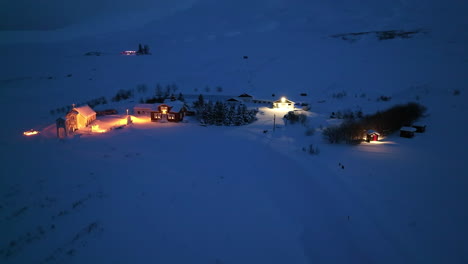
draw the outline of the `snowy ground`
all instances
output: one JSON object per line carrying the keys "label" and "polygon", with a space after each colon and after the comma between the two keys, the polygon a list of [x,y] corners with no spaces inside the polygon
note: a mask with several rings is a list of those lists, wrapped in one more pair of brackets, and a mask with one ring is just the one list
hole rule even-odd
{"label": "snowy ground", "polygon": [[[245,12],[257,30],[238,22],[238,16],[226,15],[223,26],[207,28],[211,20],[193,23],[184,32],[181,17],[196,18],[204,6],[195,7],[168,19],[172,26],[161,32],[162,21],[122,35],[104,35],[95,40],[85,39],[58,43],[5,45],[0,50],[4,70],[0,73],[0,110],[4,115],[0,137],[0,263],[215,263],[468,263],[468,214],[466,209],[468,178],[465,131],[468,108],[466,36],[437,31],[410,39],[379,41],[365,38],[354,43],[329,38],[310,24],[300,9],[260,14],[261,5]],[[247,92],[259,98],[270,99],[284,95],[293,100],[311,102],[308,127],[284,124],[281,118],[286,112],[261,107],[258,122],[242,127],[200,126],[194,118],[188,118],[183,123],[160,123],[136,122],[131,126],[101,134],[86,134],[63,141],[54,138],[54,121],[60,114],[50,115],[49,110],[103,96],[112,97],[118,89],[134,89],[140,84],[147,84],[151,95],[157,82],[164,85],[175,82],[182,93],[229,96]],[[429,108],[423,121],[429,128],[411,140],[391,135],[380,142],[355,146],[331,145],[323,141],[320,129],[338,121],[329,119],[331,111],[361,108],[365,114],[410,101],[418,101]],[[119,56],[118,52],[140,41],[152,44],[153,56]],[[123,120],[124,114],[101,120],[103,126]],[[42,131],[38,136],[24,137],[21,132],[32,128]],[[86,52],[101,49],[107,53],[99,57],[82,56]],[[133,103],[128,102],[103,108],[118,108],[120,114]],[[311,143],[319,148],[319,155],[311,155],[305,151]],[[350,28],[328,21],[339,34]],[[389,102],[375,101],[381,95],[392,96]],[[339,100],[332,95],[344,91],[348,94]],[[315,135],[305,135],[307,128],[315,129]],[[219,13],[233,9],[233,2]],[[222,92],[215,91],[216,84],[224,87]],[[273,114],[278,127],[273,131]],[[147,95],[137,94],[135,101]],[[156,31],[161,35],[144,35]],[[248,63],[241,58],[249,54]]]}

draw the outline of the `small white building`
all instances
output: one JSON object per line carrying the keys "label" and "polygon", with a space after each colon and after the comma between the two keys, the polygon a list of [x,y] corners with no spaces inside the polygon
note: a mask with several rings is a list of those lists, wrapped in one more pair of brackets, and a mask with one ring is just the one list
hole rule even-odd
{"label": "small white building", "polygon": [[151,113],[151,112],[156,110],[156,108],[154,104],[138,104],[134,106],[133,111],[134,115],[138,116],[146,116],[150,117]]}
{"label": "small white building", "polygon": [[294,102],[284,97],[282,97],[282,98],[273,102],[273,108],[275,108],[287,110],[294,110]]}
{"label": "small white building", "polygon": [[79,107],[77,107],[72,108],[72,109],[66,116],[66,125],[67,131],[73,132],[73,131],[87,127],[90,123],[96,120],[96,113],[92,108],[87,105]]}

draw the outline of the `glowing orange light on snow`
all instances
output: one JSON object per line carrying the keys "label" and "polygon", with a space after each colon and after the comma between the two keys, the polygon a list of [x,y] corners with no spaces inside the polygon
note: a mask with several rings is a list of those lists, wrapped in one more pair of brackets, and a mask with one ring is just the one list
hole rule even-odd
{"label": "glowing orange light on snow", "polygon": [[140,124],[147,123],[152,123],[150,118],[148,117],[141,117],[131,116],[132,123]]}
{"label": "glowing orange light on snow", "polygon": [[91,127],[91,131],[95,133],[104,133],[108,131],[105,129],[99,128],[99,125],[92,125]]}
{"label": "glowing orange light on snow", "polygon": [[39,132],[34,130],[31,130],[23,132],[24,135],[27,136],[31,136],[39,134]]}

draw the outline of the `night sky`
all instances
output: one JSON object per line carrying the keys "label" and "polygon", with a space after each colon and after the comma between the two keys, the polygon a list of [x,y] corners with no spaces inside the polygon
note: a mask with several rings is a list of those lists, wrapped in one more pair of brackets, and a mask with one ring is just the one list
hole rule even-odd
{"label": "night sky", "polygon": [[41,1],[27,0],[19,0],[17,1],[2,1],[0,11],[0,30],[51,30],[60,29],[74,24],[108,16],[117,16],[124,17],[128,15],[137,15],[143,11],[147,12],[150,11],[157,16],[164,14],[188,5],[196,0],[136,0],[132,1],[116,0],[85,0],[75,1],[49,0],[45,2]]}

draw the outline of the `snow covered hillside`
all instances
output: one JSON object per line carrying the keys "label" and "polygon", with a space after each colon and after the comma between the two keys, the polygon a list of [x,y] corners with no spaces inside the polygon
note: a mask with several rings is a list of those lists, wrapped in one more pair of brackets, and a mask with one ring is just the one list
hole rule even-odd
{"label": "snow covered hillside", "polygon": [[[460,29],[466,27],[466,4],[456,0],[450,5],[418,1],[384,1],[378,5],[373,1],[321,1],[317,3],[274,1],[206,1],[197,1],[167,17],[149,22],[148,17],[121,32],[94,32],[92,37],[60,38],[38,42],[34,39],[13,39],[1,43],[0,110],[5,115],[0,135],[0,263],[7,263],[306,263],[468,263],[468,212],[464,210],[468,197],[467,139],[462,133],[467,129],[468,35]],[[109,98],[121,89],[136,89],[138,85],[147,85],[148,91],[122,103],[110,103],[102,108],[118,108],[124,118],[124,110],[153,94],[157,83],[164,85],[175,83],[183,94],[228,98],[246,92],[260,99],[275,100],[284,95],[293,101],[310,103],[311,109],[307,113],[307,126],[286,124],[282,118],[286,112],[259,105],[258,120],[250,125],[237,127],[200,126],[194,117],[179,123],[138,123],[102,134],[84,135],[61,141],[54,138],[55,119],[64,115],[49,111],[103,96]],[[329,144],[322,137],[322,128],[341,122],[329,117],[332,112],[361,109],[366,115],[411,100],[429,108],[423,121],[428,131],[409,140],[393,133],[377,143],[367,143],[356,146]],[[337,34],[392,30],[420,30],[412,38],[377,39],[373,34],[353,34],[351,40],[331,37]],[[137,49],[139,43],[150,45],[152,56],[121,56],[120,51]],[[41,132],[38,136],[24,137],[22,132],[32,128]],[[90,51],[102,51],[102,56],[83,56]],[[308,154],[310,145],[318,149],[318,154]],[[381,96],[392,97],[389,101],[376,100]],[[273,132],[273,118],[278,125]]]}

